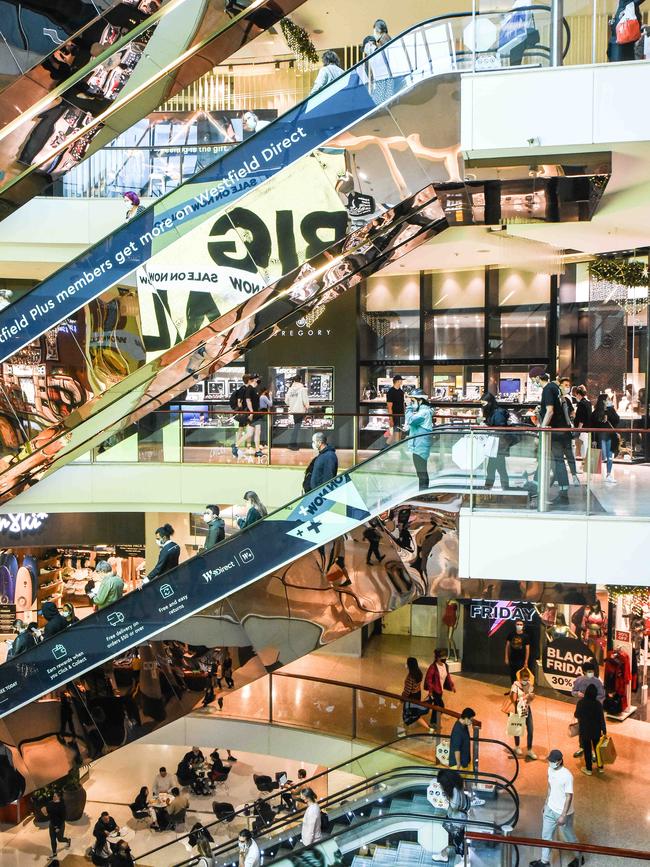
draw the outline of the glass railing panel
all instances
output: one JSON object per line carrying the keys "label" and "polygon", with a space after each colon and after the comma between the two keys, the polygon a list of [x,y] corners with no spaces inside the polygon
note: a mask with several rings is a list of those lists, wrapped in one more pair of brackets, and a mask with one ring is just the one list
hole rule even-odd
{"label": "glass railing panel", "polygon": [[[553,840],[548,842],[548,847],[545,852],[546,841],[518,833],[516,829],[505,837],[498,834],[487,835],[476,829],[467,829],[466,837],[470,853],[488,845],[495,849],[500,864],[509,865],[536,863],[543,855],[550,860],[565,864],[576,858],[579,863],[588,863],[597,867],[640,867],[650,861],[650,855],[645,846],[645,839],[640,836],[646,831],[640,827],[641,834],[632,834],[632,841],[627,834],[625,843],[630,843],[630,848],[610,847],[602,844],[600,839],[591,843],[585,843],[581,841],[571,844]],[[638,837],[639,843],[635,844]]]}
{"label": "glass railing panel", "polygon": [[295,684],[293,678],[273,678],[273,719],[282,725],[291,725],[317,732],[321,731],[344,737],[352,737],[353,729],[353,696],[348,688],[301,679]]}

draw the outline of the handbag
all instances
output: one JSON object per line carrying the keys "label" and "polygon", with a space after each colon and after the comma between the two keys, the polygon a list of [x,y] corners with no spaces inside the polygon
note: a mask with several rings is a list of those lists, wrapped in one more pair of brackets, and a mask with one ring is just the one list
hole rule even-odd
{"label": "handbag", "polygon": [[592,475],[601,473],[602,467],[602,454],[599,443],[593,439],[592,440],[588,458],[589,462],[589,470]]}
{"label": "handbag", "polygon": [[579,723],[576,721],[571,721],[568,726],[568,731],[569,737],[577,737],[579,734]]}
{"label": "handbag", "polygon": [[596,749],[596,754],[599,765],[612,764],[615,762],[617,755],[613,740],[609,735],[602,735],[598,743]]}
{"label": "handbag", "polygon": [[626,5],[621,17],[616,25],[616,44],[623,45],[633,43],[639,40],[641,36],[641,30],[639,22],[636,16],[636,8],[634,2],[630,2]]}
{"label": "handbag", "polygon": [[525,718],[516,713],[509,713],[506,728],[506,734],[509,736],[521,736],[523,732],[525,724]]}
{"label": "handbag", "polygon": [[509,694],[504,700],[501,707],[501,712],[505,714],[511,714],[513,704]]}

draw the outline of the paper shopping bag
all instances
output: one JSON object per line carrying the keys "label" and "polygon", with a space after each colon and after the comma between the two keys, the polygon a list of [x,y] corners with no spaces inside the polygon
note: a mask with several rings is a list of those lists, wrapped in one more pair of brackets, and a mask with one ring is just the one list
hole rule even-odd
{"label": "paper shopping bag", "polygon": [[603,735],[600,740],[597,746],[596,751],[598,763],[599,765],[608,764],[613,764],[616,759],[616,751],[613,740],[609,735]]}
{"label": "paper shopping bag", "polygon": [[515,713],[510,713],[508,717],[506,732],[508,736],[521,736],[525,725],[525,718]]}

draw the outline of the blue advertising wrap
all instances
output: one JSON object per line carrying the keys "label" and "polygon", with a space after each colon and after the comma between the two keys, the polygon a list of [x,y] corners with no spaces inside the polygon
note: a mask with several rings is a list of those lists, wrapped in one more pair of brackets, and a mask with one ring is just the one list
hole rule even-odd
{"label": "blue advertising wrap", "polygon": [[0,317],[0,360],[5,360],[147,262],[154,254],[180,238],[200,222],[238,199],[253,187],[258,186],[377,108],[367,87],[353,70],[281,117],[227,153],[186,183],[122,226],[75,260],[59,270],[5,310]]}
{"label": "blue advertising wrap", "polygon": [[[383,510],[399,504],[418,489],[417,478],[411,473],[399,476],[399,485],[391,475],[386,494],[365,465],[342,474],[205,553],[196,556],[109,606],[68,628],[0,666],[0,719],[10,713],[134,647],[143,644],[161,632],[324,544],[349,532]],[[394,457],[409,456],[401,442]],[[364,496],[358,486],[370,488]]]}

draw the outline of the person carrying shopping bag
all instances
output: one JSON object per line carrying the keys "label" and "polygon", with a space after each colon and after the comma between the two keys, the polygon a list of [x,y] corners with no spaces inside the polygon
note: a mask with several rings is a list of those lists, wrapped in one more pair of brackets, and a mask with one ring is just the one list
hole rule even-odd
{"label": "person carrying shopping bag", "polygon": [[[536,760],[537,756],[533,750],[533,719],[532,710],[530,706],[535,697],[534,692],[534,679],[531,670],[525,667],[517,671],[517,678],[512,685],[508,698],[506,712],[511,709],[523,722],[526,729],[527,745],[526,758],[532,761]],[[520,735],[514,735],[516,756],[522,756],[522,751],[520,745]]]}

